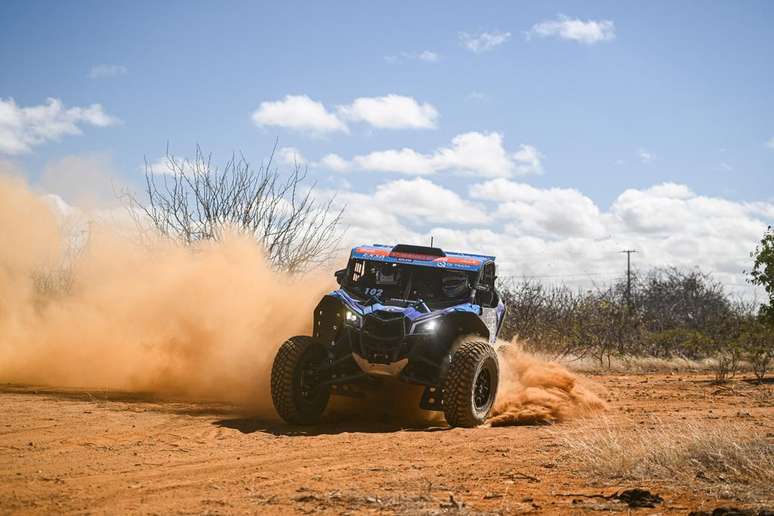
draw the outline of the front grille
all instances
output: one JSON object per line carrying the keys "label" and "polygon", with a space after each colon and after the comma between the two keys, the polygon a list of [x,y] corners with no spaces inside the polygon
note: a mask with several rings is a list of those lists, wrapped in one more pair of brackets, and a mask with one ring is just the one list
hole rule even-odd
{"label": "front grille", "polygon": [[405,324],[403,315],[389,312],[379,311],[365,316],[363,323],[363,333],[375,339],[384,339],[391,340],[396,338],[403,339],[405,332]]}
{"label": "front grille", "polygon": [[361,346],[364,358],[373,363],[391,363],[398,359],[405,336],[405,319],[403,315],[384,311],[378,311],[364,317],[361,335]]}

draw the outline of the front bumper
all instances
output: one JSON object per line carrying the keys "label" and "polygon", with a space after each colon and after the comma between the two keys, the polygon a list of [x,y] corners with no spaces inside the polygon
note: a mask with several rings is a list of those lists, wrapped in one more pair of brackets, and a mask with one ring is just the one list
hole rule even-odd
{"label": "front bumper", "polygon": [[[439,380],[442,363],[448,348],[447,338],[443,335],[413,334],[407,335],[398,331],[380,333],[365,322],[362,329],[346,327],[342,337],[358,369],[371,376],[384,376],[395,377],[411,383],[428,384],[436,384]],[[397,323],[392,329],[397,329]]]}
{"label": "front bumper", "polygon": [[355,362],[362,371],[367,374],[376,376],[399,377],[402,372],[408,364],[408,358],[403,358],[397,361],[387,364],[369,362],[368,360],[353,352],[352,356]]}
{"label": "front bumper", "polygon": [[[452,344],[457,335],[470,332],[459,314],[433,314],[429,317],[415,317],[406,315],[404,310],[376,310],[363,312],[346,305],[338,296],[328,295],[318,305],[315,312],[313,336],[329,350],[329,383],[333,385],[357,382],[366,377],[396,377],[404,382],[426,385],[437,385],[448,366],[448,354]],[[432,326],[426,324],[434,320]]]}

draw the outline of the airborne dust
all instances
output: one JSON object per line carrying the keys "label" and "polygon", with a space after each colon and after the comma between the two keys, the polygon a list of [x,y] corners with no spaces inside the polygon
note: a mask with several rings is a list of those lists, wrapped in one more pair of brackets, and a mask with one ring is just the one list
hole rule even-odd
{"label": "airborne dust", "polygon": [[500,383],[497,399],[489,421],[492,426],[548,424],[587,415],[605,409],[606,405],[596,392],[600,387],[574,374],[558,363],[544,361],[524,351],[517,342],[499,347]]}
{"label": "airborne dust", "polygon": [[[270,270],[255,242],[235,235],[220,243],[206,242],[191,249],[163,240],[139,241],[109,224],[92,223],[88,239],[68,262],[67,271],[61,272],[72,235],[63,235],[61,222],[43,201],[18,180],[0,177],[0,383],[27,383],[69,387],[165,393],[246,403],[260,414],[273,415],[269,391],[269,374],[275,351],[284,338],[311,330],[310,313],[331,280],[310,276],[293,279]],[[58,275],[69,277],[69,287],[62,289],[57,283]]]}
{"label": "airborne dust", "polygon": [[[271,365],[279,344],[289,336],[310,333],[312,309],[332,283],[327,274],[291,277],[270,270],[257,243],[236,233],[220,242],[205,242],[188,248],[163,239],[140,239],[109,223],[91,223],[86,241],[73,242],[73,233],[64,231],[62,218],[21,180],[0,175],[0,383],[20,383],[64,387],[161,393],[200,399],[229,401],[245,405],[258,417],[276,417],[271,404],[269,381]],[[503,355],[501,387],[491,424],[502,425],[558,421],[601,408],[604,404],[572,374],[557,365],[544,363],[520,351],[507,349]]]}

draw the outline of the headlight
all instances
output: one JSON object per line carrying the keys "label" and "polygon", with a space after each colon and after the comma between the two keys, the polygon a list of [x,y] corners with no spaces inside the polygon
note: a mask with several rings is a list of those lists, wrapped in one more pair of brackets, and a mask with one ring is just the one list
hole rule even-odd
{"label": "headlight", "polygon": [[415,328],[415,333],[434,333],[440,327],[440,322],[438,318],[436,318],[431,320],[419,323],[417,325]]}
{"label": "headlight", "polygon": [[361,323],[361,316],[357,314],[350,310],[345,310],[345,323],[355,327],[359,327]]}

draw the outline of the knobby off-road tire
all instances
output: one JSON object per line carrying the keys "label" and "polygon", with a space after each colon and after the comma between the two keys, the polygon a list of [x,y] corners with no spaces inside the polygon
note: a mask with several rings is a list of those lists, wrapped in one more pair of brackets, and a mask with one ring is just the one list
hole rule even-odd
{"label": "knobby off-road tire", "polygon": [[313,424],[318,423],[330,399],[330,385],[319,385],[321,379],[312,366],[320,363],[325,356],[325,348],[311,337],[305,336],[297,336],[289,339],[281,346],[274,360],[271,375],[271,391],[274,407],[282,419],[291,424]]}
{"label": "knobby off-road tire", "polygon": [[448,425],[458,427],[474,427],[484,423],[491,410],[496,396],[499,378],[499,366],[496,352],[486,339],[475,336],[467,336],[462,338],[452,355],[450,364],[443,385],[443,409]]}

